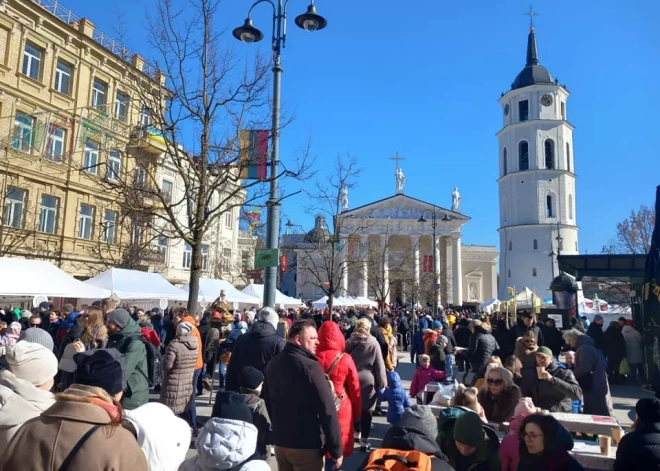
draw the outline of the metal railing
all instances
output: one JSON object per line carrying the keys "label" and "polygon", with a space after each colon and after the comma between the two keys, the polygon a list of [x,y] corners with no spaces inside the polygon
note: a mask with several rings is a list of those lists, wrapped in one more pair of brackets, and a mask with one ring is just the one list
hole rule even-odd
{"label": "metal railing", "polygon": [[[58,0],[30,0],[34,3],[40,6],[67,24],[73,25],[77,23],[82,19],[74,14],[72,10],[63,6]],[[95,28],[92,35],[92,39],[100,45],[129,64],[131,63],[132,54],[120,43]],[[155,78],[157,69],[145,62],[141,70],[150,77]]]}

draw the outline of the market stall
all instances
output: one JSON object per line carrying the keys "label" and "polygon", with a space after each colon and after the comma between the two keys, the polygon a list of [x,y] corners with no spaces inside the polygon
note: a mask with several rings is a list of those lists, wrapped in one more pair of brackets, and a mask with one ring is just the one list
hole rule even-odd
{"label": "market stall", "polygon": [[86,285],[96,287],[106,290],[117,296],[121,300],[152,300],[183,301],[187,301],[187,296],[174,286],[158,273],[145,272],[134,270],[115,268],[110,268],[104,272],[84,282]]}

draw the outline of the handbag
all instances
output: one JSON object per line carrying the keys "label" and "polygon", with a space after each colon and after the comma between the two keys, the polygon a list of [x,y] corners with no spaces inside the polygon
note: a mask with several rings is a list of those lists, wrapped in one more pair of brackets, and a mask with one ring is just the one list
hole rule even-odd
{"label": "handbag", "polygon": [[626,376],[628,376],[631,372],[629,363],[627,359],[628,358],[623,358],[619,365],[619,375]]}

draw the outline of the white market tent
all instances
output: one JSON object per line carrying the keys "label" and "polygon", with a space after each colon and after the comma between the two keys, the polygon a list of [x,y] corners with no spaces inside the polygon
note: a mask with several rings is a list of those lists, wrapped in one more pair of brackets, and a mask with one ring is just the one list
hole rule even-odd
{"label": "white market tent", "polygon": [[498,309],[501,302],[496,298],[492,298],[479,305],[479,310],[491,313],[494,311],[492,310]]}
{"label": "white market tent", "polygon": [[[297,307],[303,304],[301,300],[291,297],[287,296],[278,290],[276,288],[275,297],[275,304],[285,307]],[[242,293],[258,298],[259,300],[263,300],[264,290],[264,285],[251,283],[242,290]]]}
{"label": "white market tent", "polygon": [[[201,278],[199,284],[198,302],[207,303],[211,303],[217,299],[220,295],[221,290],[225,290],[225,301],[232,303],[239,303],[257,305],[262,305],[262,299],[242,292],[235,288],[232,284],[225,280],[221,280],[208,278]],[[186,285],[179,289],[184,293],[185,298],[187,299],[190,285]]]}
{"label": "white market tent", "polygon": [[54,265],[47,261],[2,257],[0,261],[0,296],[31,297],[38,295],[44,295],[49,297],[72,298],[101,299],[110,296],[110,291],[101,287],[91,286],[70,276]]}
{"label": "white market tent", "polygon": [[104,272],[86,281],[85,284],[107,290],[117,295],[122,300],[157,300],[161,299],[172,300],[185,301],[187,296],[171,284],[163,277],[157,273],[146,272],[116,268],[110,268]]}
{"label": "white market tent", "polygon": [[356,306],[364,306],[377,307],[378,303],[366,297],[357,296],[359,297],[353,297],[355,307]]}

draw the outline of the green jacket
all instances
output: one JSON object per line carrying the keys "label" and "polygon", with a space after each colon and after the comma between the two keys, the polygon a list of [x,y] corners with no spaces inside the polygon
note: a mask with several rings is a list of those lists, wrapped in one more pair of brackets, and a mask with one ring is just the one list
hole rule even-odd
{"label": "green jacket", "polygon": [[450,465],[455,469],[465,469],[469,471],[501,471],[501,463],[498,452],[499,448],[499,439],[496,432],[490,427],[484,424],[485,439],[477,449],[474,454],[469,457],[463,457],[456,447],[453,437],[453,428],[457,418],[448,418],[441,426],[440,434],[445,438],[441,447],[443,452],[448,456]]}
{"label": "green jacket", "polygon": [[141,330],[139,325],[134,320],[130,319],[128,323],[121,332],[109,336],[108,342],[105,348],[115,348],[121,352],[125,358],[126,366],[127,386],[121,402],[124,408],[130,410],[134,409],[148,402],[148,395],[149,391],[148,380],[148,371],[146,347],[141,340]]}

